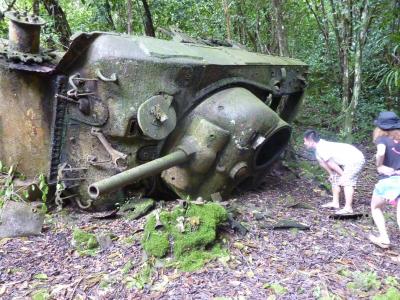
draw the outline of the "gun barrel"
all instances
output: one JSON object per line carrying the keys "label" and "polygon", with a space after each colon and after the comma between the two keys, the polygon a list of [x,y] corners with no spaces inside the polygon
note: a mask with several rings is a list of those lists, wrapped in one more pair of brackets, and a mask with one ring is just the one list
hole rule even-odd
{"label": "gun barrel", "polygon": [[96,199],[103,194],[108,193],[112,191],[130,184],[135,181],[157,174],[164,170],[183,163],[189,160],[190,156],[184,151],[178,148],[178,150],[167,155],[138,166],[115,175],[104,179],[99,181],[92,184],[88,187],[88,193],[91,199]]}

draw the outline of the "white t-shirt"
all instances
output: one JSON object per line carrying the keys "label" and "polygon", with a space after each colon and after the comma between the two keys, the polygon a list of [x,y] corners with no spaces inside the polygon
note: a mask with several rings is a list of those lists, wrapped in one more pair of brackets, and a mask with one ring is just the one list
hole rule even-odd
{"label": "white t-shirt", "polygon": [[316,144],[316,157],[326,162],[331,159],[339,165],[345,166],[360,162],[364,160],[364,156],[361,151],[352,145],[344,143],[332,142],[327,141],[322,139]]}

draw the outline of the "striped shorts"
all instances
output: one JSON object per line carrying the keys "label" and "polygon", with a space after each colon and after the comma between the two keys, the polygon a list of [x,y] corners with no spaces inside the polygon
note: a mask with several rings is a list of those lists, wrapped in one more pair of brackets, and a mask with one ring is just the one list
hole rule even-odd
{"label": "striped shorts", "polygon": [[332,186],[356,186],[357,181],[359,173],[360,173],[365,163],[365,162],[364,158],[363,160],[344,166],[343,170],[343,174],[341,176],[337,174],[331,176],[330,183],[331,181]]}

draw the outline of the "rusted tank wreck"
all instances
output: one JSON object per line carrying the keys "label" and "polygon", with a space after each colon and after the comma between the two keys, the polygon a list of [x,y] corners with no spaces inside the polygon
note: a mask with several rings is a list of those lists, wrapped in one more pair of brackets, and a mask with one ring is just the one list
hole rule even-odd
{"label": "rusted tank wreck", "polygon": [[7,16],[10,22],[9,39],[0,42],[0,160],[9,165],[14,164],[28,177],[33,177],[39,173],[47,174],[48,182],[63,187],[58,196],[59,202],[63,195],[75,195],[83,207],[104,208],[135,194],[151,196],[170,189],[180,197],[226,198],[235,187],[260,177],[271,164],[282,153],[290,138],[291,128],[288,124],[294,117],[304,94],[307,66],[299,60],[259,54],[233,47],[212,46],[196,43],[187,43],[111,33],[82,33],[74,37],[67,52],[59,56],[39,47],[40,26],[44,22],[39,17],[24,13],[8,12]]}

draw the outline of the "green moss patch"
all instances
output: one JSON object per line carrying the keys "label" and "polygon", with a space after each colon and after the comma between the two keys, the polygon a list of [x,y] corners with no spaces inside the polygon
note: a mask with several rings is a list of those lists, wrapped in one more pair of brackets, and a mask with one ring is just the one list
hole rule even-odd
{"label": "green moss patch", "polygon": [[80,255],[89,255],[91,256],[96,255],[99,250],[99,244],[94,234],[86,232],[78,228],[76,228],[73,233],[72,245],[75,247]]}
{"label": "green moss patch", "polygon": [[125,284],[128,289],[131,289],[135,287],[138,289],[142,289],[148,284],[150,284],[151,280],[154,271],[153,267],[148,263],[144,263],[138,271],[134,276],[127,276],[124,280]]}
{"label": "green moss patch", "polygon": [[131,201],[126,202],[125,204],[121,206],[120,211],[122,212],[126,212],[124,217],[128,220],[133,220],[138,219],[143,216],[147,214],[150,210],[154,208],[155,204],[154,200],[150,198],[143,198],[139,200],[134,199]]}
{"label": "green moss patch", "polygon": [[400,299],[400,291],[394,287],[390,287],[386,292],[386,293],[379,295],[374,296],[372,299],[375,300],[396,300]]}
{"label": "green moss patch", "polygon": [[227,220],[227,212],[221,205],[214,203],[207,203],[203,205],[189,204],[187,209],[178,207],[170,212],[163,211],[159,214],[161,225],[156,228],[157,221],[155,214],[150,217],[145,226],[142,244],[145,251],[149,255],[161,258],[168,254],[172,254],[178,267],[185,271],[192,271],[201,267],[209,260],[216,257],[226,255],[226,251],[222,250],[216,242],[218,226]]}

